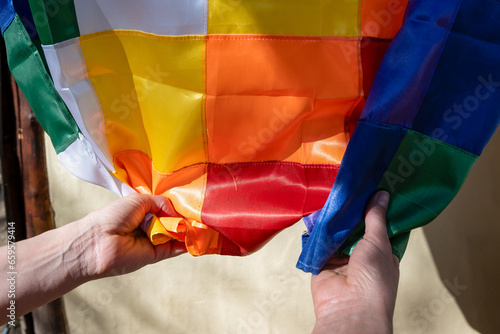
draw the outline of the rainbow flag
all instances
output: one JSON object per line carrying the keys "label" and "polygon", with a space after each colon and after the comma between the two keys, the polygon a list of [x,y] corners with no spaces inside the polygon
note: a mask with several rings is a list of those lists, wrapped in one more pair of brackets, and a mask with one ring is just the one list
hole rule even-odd
{"label": "rainbow flag", "polygon": [[[316,273],[330,255],[339,250],[348,252],[359,238],[364,202],[378,188],[385,188],[393,194],[388,224],[396,253],[402,255],[409,230],[431,220],[447,205],[462,183],[473,162],[498,123],[495,107],[499,94],[490,91],[496,88],[498,57],[493,57],[496,32],[481,28],[485,22],[495,27],[498,3],[490,0],[442,2],[393,0],[333,0],[311,1],[289,0],[147,0],[42,0],[18,1],[0,0],[2,31],[8,51],[9,66],[45,131],[49,134],[62,164],[77,177],[102,186],[122,196],[135,192],[157,194],[169,198],[179,217],[151,217],[141,225],[155,245],[174,239],[183,241],[192,255],[216,254],[243,255],[256,251],[280,231],[306,216],[309,231],[304,237],[304,249],[298,267]],[[456,131],[457,115],[446,112],[455,102],[471,107],[465,99],[482,81],[491,82],[482,89],[478,112],[463,121]],[[460,52],[478,50],[480,57],[452,57],[458,44]],[[465,28],[461,24],[471,16],[475,19]],[[400,157],[409,163],[400,168]]]}

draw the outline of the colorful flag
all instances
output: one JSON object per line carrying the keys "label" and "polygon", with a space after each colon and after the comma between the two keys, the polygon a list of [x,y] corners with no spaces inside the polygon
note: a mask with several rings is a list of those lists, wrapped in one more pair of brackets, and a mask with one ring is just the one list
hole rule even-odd
{"label": "colorful flag", "polygon": [[[339,250],[348,252],[361,236],[363,208],[369,196],[379,187],[393,193],[388,226],[396,254],[402,255],[409,230],[432,220],[455,195],[480,151],[496,127],[499,94],[495,94],[500,76],[496,54],[498,3],[490,0],[473,1],[410,1],[403,28],[398,34],[408,2],[403,0],[333,0],[311,1],[289,0],[150,0],[146,1],[118,0],[36,0],[11,2],[2,0],[1,22],[11,70],[49,136],[63,165],[79,178],[105,187],[122,196],[136,192],[162,195],[170,199],[179,217],[152,217],[141,225],[156,245],[174,239],[183,241],[192,255],[214,254],[243,255],[256,251],[281,230],[310,214],[303,252],[298,267],[316,273],[332,253]],[[463,104],[462,112],[454,110],[454,103]],[[466,99],[477,90],[480,96]]]}

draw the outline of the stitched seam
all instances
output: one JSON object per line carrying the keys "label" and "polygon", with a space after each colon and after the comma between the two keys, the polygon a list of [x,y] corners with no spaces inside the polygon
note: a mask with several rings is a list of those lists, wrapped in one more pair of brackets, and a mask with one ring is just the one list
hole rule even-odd
{"label": "stitched seam", "polygon": [[340,165],[338,164],[302,164],[298,162],[284,161],[264,161],[260,162],[235,162],[219,164],[220,163],[209,163],[210,165],[215,166],[220,166],[222,167],[230,165],[273,165],[277,164],[292,165],[298,165],[305,168],[325,168],[338,169]]}
{"label": "stitched seam", "polygon": [[305,269],[315,269],[319,270],[323,267],[318,267],[311,265],[309,265],[299,260],[298,263],[302,264],[303,265]]}
{"label": "stitched seam", "polygon": [[344,122],[344,132],[346,135],[348,141],[350,136],[350,131],[351,130],[347,129],[347,125],[352,125],[353,123],[353,113],[358,107],[365,97],[361,96],[357,98],[355,103],[351,106],[349,110],[346,114]]}
{"label": "stitched seam", "polygon": [[118,161],[117,161],[120,156],[132,155],[136,155],[144,157],[146,157],[151,165],[152,170],[153,170],[158,174],[161,176],[170,176],[177,173],[182,173],[187,171],[191,169],[194,169],[199,168],[205,165],[207,165],[207,163],[201,162],[200,163],[189,166],[184,167],[176,171],[170,173],[166,173],[160,172],[153,167],[152,159],[146,154],[140,151],[125,151],[115,154],[115,155],[113,159],[113,163],[118,166]]}
{"label": "stitched seam", "polygon": [[406,126],[394,124],[390,124],[384,123],[374,120],[363,119],[357,123],[364,123],[368,125],[385,129],[396,128],[406,129],[407,132],[410,132],[420,137],[424,137],[433,141],[440,145],[446,146],[463,154],[476,159],[478,156],[459,147],[455,146],[451,144],[437,139],[425,134],[416,131]]}
{"label": "stitched seam", "polygon": [[472,153],[467,151],[448,143],[429,136],[415,131],[410,129],[408,131],[421,138],[429,139],[433,141],[437,144],[443,146],[445,146],[463,155],[465,155],[471,158],[476,159],[478,158],[478,156]]}
{"label": "stitched seam", "polygon": [[191,169],[199,168],[204,165],[209,166],[218,166],[241,165],[273,165],[277,164],[290,165],[298,165],[304,168],[318,168],[339,169],[340,164],[303,164],[298,162],[288,161],[272,161],[250,162],[241,162],[219,163],[212,163],[202,162],[189,166],[184,167],[178,170],[168,173],[159,172],[159,171],[155,169],[152,163],[152,159],[146,154],[140,151],[130,150],[132,151],[123,151],[116,154],[113,159],[113,163],[117,166],[119,157],[123,156],[132,155],[136,155],[140,156],[145,157],[150,161],[152,169],[161,176],[170,176],[177,173],[182,173],[187,171]]}
{"label": "stitched seam", "polygon": [[[208,173],[209,167],[210,166],[206,165],[204,167],[204,172],[202,176],[204,180],[203,181],[203,188],[201,193],[202,195],[197,211],[197,213],[199,213],[200,222],[202,222],[202,215],[204,203],[204,201],[206,198],[206,190],[208,182]],[[219,238],[220,236],[221,235],[216,236]],[[210,227],[209,227],[209,228],[213,229]]]}
{"label": "stitched seam", "polygon": [[424,98],[421,100],[420,105],[417,112],[414,117],[414,118],[411,123],[413,124],[414,121],[423,105],[425,98],[428,93],[437,68],[442,58],[443,53],[444,49],[447,44],[448,39],[455,24],[458,13],[459,12],[463,2],[462,0],[459,5],[458,5],[449,28],[447,31],[446,36],[440,49],[439,56],[436,60],[435,64],[433,65],[434,67],[426,84],[425,89],[423,93]]}
{"label": "stitched seam", "polygon": [[147,38],[154,39],[176,42],[179,41],[201,41],[205,39],[207,35],[189,35],[179,36],[161,35],[157,35],[152,33],[148,33],[135,30],[114,30],[110,31],[103,31],[85,35],[79,37],[81,41],[89,40],[95,38],[115,38],[121,36],[139,36]]}
{"label": "stitched seam", "polygon": [[399,128],[403,129],[410,130],[410,128],[406,126],[398,124],[394,124],[384,123],[376,120],[368,119],[361,119],[357,122],[360,123],[364,123],[368,125],[384,129],[390,129]]}
{"label": "stitched seam", "polygon": [[362,28],[363,24],[362,20],[363,18],[363,0],[359,0],[358,3],[357,24],[356,29],[357,27],[357,34],[362,37],[364,37],[363,34]]}
{"label": "stitched seam", "polygon": [[237,40],[251,40],[249,41],[258,40],[271,41],[275,40],[278,41],[295,42],[299,41],[310,42],[323,42],[321,41],[330,42],[338,41],[343,42],[359,42],[362,38],[361,36],[353,37],[336,36],[326,37],[299,36],[291,35],[263,35],[255,34],[257,35],[245,34],[240,35],[236,34],[208,34],[207,37],[208,40],[224,41]]}

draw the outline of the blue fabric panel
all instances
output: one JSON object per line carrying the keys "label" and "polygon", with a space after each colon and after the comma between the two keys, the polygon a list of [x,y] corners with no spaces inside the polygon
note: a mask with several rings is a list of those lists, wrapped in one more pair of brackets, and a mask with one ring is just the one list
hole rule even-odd
{"label": "blue fabric panel", "polygon": [[14,0],[14,7],[16,12],[20,18],[28,33],[31,39],[32,38],[36,38],[38,35],[33,19],[28,0]]}
{"label": "blue fabric panel", "polygon": [[500,3],[492,0],[464,0],[444,49],[441,59],[419,113],[413,124],[413,129],[417,131],[461,148],[478,156],[495,131],[500,121]]}
{"label": "blue fabric panel", "polygon": [[323,266],[344,242],[352,231],[363,221],[364,208],[368,200],[376,190],[383,175],[393,158],[407,130],[399,126],[382,124],[377,122],[367,121],[360,121],[357,126],[350,141],[333,188],[325,205],[318,215],[312,231],[308,237],[304,237],[305,244],[297,265],[299,269],[317,274]]}
{"label": "blue fabric panel", "polygon": [[15,17],[15,13],[14,8],[12,2],[12,0],[0,0],[0,26],[2,35],[7,28]]}
{"label": "blue fabric panel", "polygon": [[460,0],[422,0],[410,2],[405,15],[405,20],[401,29],[393,40],[379,68],[362,114],[360,118],[410,127],[419,109],[437,63],[447,36],[455,18]]}

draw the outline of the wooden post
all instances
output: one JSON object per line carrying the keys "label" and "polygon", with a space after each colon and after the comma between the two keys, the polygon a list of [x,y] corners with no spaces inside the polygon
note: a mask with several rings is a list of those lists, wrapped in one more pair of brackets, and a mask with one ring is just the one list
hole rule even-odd
{"label": "wooden post", "polygon": [[[4,42],[0,39],[0,82],[1,116],[1,148],[0,150],[2,167],[3,187],[7,222],[15,222],[16,226],[15,235],[16,241],[26,239],[25,212],[24,208],[23,185],[19,158],[17,152],[18,141],[17,140],[17,129],[16,116],[14,110],[14,106],[10,72],[8,68]],[[33,316],[30,312],[20,319],[22,333],[27,334],[34,334]]]}
{"label": "wooden post", "polygon": [[26,233],[24,215],[23,184],[20,163],[17,152],[17,131],[16,120],[11,83],[11,76],[5,56],[5,46],[2,39],[0,43],[1,62],[0,67],[1,119],[1,157],[6,215],[7,221],[15,222],[16,226],[15,234],[16,240],[20,241],[26,238]]}

